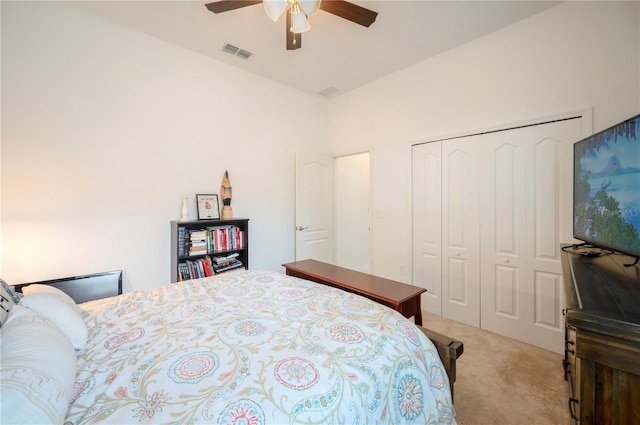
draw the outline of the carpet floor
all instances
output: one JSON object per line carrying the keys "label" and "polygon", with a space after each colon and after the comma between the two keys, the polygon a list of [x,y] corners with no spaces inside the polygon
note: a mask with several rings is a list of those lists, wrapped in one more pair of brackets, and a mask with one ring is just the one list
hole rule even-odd
{"label": "carpet floor", "polygon": [[518,341],[483,330],[423,312],[423,322],[425,327],[463,342],[464,346],[464,354],[456,361],[457,377],[454,387],[454,402],[458,425],[504,424],[509,425],[568,425],[570,421],[568,410],[568,384],[564,381],[561,355]]}

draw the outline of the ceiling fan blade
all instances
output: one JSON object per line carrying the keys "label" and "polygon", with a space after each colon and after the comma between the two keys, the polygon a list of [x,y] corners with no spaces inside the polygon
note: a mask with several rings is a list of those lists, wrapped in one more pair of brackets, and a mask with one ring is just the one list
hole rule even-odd
{"label": "ceiling fan blade", "polygon": [[358,24],[368,27],[376,20],[378,13],[343,0],[323,0],[320,5],[320,9]]}
{"label": "ceiling fan blade", "polygon": [[290,31],[292,23],[291,20],[291,14],[287,12],[285,13],[286,17],[286,28],[285,26],[286,34],[286,50],[294,50],[298,49],[302,47],[301,33],[294,33]]}
{"label": "ceiling fan blade", "polygon": [[221,0],[206,4],[205,3],[206,8],[210,11],[214,13],[220,13],[229,11],[257,4],[262,3],[262,0]]}

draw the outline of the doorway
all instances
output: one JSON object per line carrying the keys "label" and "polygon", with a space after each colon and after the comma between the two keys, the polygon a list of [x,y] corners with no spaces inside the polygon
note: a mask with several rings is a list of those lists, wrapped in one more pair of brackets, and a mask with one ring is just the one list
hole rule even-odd
{"label": "doorway", "polygon": [[370,151],[333,156],[322,154],[304,154],[300,153],[296,155],[296,191],[295,260],[315,259],[362,272],[370,272],[372,268],[371,253],[371,178]]}
{"label": "doorway", "polygon": [[366,152],[334,157],[334,217],[335,265],[367,273],[371,271],[371,226],[370,217],[371,213],[370,202],[370,153]]}

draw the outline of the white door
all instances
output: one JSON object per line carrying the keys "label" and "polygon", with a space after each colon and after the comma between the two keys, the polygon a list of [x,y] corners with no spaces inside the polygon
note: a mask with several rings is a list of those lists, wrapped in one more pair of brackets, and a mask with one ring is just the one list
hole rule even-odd
{"label": "white door", "polygon": [[564,323],[561,311],[565,305],[562,276],[560,243],[572,241],[573,177],[573,144],[583,137],[581,119],[573,119],[544,125],[544,131],[534,136],[528,160],[527,198],[527,293],[532,295],[532,299],[527,303],[526,320],[527,342],[563,354]]}
{"label": "white door", "polygon": [[478,169],[478,144],[470,142],[470,137],[463,140],[454,139],[417,145],[412,148],[412,231],[413,257],[412,284],[428,289],[422,299],[425,311],[477,327],[480,327],[480,271]]}
{"label": "white door", "polygon": [[517,339],[526,339],[526,305],[528,297],[526,291],[527,269],[526,242],[526,211],[527,207],[526,182],[526,164],[529,151],[525,137],[521,134],[523,130],[499,131],[480,138],[482,144],[481,159],[483,166],[479,177],[482,182],[480,219],[482,232],[481,247],[481,324],[482,328]]}
{"label": "white door", "polygon": [[296,261],[306,259],[314,259],[325,262],[333,263],[333,163],[333,159],[330,155],[314,154],[296,154],[296,178],[295,257]]}
{"label": "white door", "polygon": [[441,141],[412,146],[412,153],[412,279],[412,284],[427,289],[422,295],[421,304],[423,309],[432,314],[442,316],[442,260],[441,243],[442,239],[441,228],[442,207],[441,198]]}
{"label": "white door", "polygon": [[442,313],[442,317],[455,320],[476,327],[480,327],[480,238],[478,176],[479,156],[479,145],[472,136],[459,139],[442,141]]}
{"label": "white door", "polygon": [[557,352],[562,352],[564,326],[561,313],[564,303],[560,257],[560,242],[571,240],[572,176],[572,144],[582,137],[582,124],[580,119],[571,119],[483,135],[479,140],[482,146],[480,179],[482,183],[481,196],[482,283],[481,320],[482,328]]}

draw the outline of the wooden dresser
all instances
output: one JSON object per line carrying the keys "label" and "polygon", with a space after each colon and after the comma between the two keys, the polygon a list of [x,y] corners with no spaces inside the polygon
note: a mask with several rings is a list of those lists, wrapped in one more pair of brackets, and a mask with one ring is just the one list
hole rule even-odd
{"label": "wooden dresser", "polygon": [[564,369],[570,392],[568,407],[573,424],[640,424],[640,264],[628,267],[623,265],[634,261],[628,256],[603,252],[600,256],[592,257],[581,254],[595,249],[565,247],[562,256],[563,276],[567,302],[567,307],[564,311],[566,317]]}

